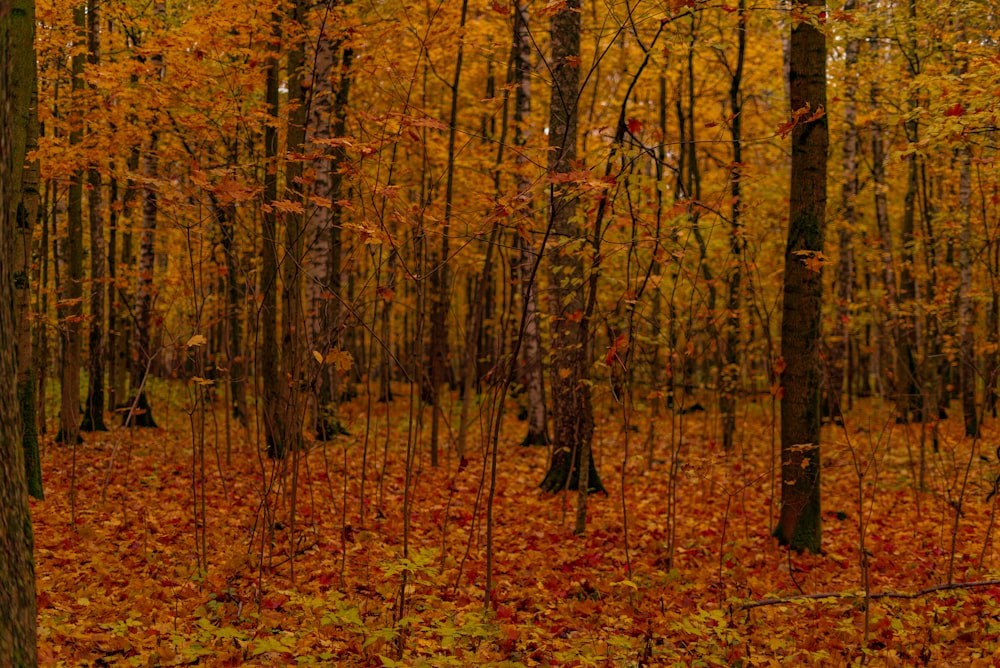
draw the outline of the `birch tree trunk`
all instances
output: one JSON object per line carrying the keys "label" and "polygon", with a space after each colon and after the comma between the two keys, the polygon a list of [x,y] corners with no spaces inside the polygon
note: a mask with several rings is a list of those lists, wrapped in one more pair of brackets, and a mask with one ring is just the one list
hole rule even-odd
{"label": "birch tree trunk", "polygon": [[343,321],[341,277],[341,208],[338,203],[342,195],[343,176],[341,169],[347,159],[343,145],[323,146],[321,141],[345,135],[347,111],[351,79],[352,49],[344,48],[339,71],[339,83],[335,92],[331,83],[336,75],[334,52],[328,35],[322,35],[317,43],[316,69],[310,117],[311,138],[316,144],[313,152],[324,153],[323,157],[315,162],[316,170],[314,193],[317,199],[328,201],[330,206],[316,207],[310,217],[308,236],[311,246],[305,258],[309,279],[306,285],[307,312],[309,319],[309,333],[312,349],[324,357],[315,388],[316,396],[315,435],[318,440],[328,440],[334,436],[347,433],[337,416],[341,381],[341,365],[325,359],[330,350],[339,349]]}
{"label": "birch tree trunk", "polygon": [[584,304],[586,238],[575,219],[578,200],[570,174],[576,159],[578,103],[580,92],[580,0],[569,0],[551,18],[551,59],[552,87],[549,126],[550,149],[548,163],[550,185],[549,220],[551,243],[550,258],[551,362],[553,437],[554,452],[541,488],[546,491],[576,490],[580,492],[576,530],[582,533],[586,507],[583,500],[589,492],[604,491],[595,466],[591,447],[594,427],[589,377],[586,324],[583,317]]}
{"label": "birch tree trunk", "polygon": [[[154,298],[155,238],[158,213],[158,192],[159,168],[158,151],[159,131],[153,127],[145,154],[141,156],[144,181],[142,215],[138,265],[138,279],[135,298],[135,322],[133,333],[130,379],[131,389],[135,396],[129,410],[125,415],[125,425],[130,426],[157,428],[145,389],[145,385],[154,355],[152,347],[151,328],[153,302]],[[156,78],[162,79],[164,63],[162,53],[151,57]],[[166,12],[165,0],[157,0],[153,6],[153,15],[162,19]]]}
{"label": "birch tree trunk", "polygon": [[524,151],[529,139],[529,119],[531,108],[531,42],[528,3],[518,1],[514,19],[515,91],[514,124],[515,130],[514,143],[519,149],[516,155],[518,199],[528,223],[518,229],[515,240],[518,256],[518,277],[524,317],[523,330],[523,352],[524,374],[528,405],[528,431],[521,444],[525,446],[549,444],[548,419],[545,397],[540,324],[540,315],[537,303],[537,266],[540,260],[533,247],[531,233],[533,214],[530,191],[531,179],[528,174],[528,158]]}

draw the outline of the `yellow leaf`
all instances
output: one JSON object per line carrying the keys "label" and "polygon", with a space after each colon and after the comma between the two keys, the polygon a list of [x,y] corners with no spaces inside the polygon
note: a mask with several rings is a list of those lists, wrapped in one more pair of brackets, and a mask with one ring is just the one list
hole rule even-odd
{"label": "yellow leaf", "polygon": [[315,360],[321,364],[324,362],[324,358],[322,354],[315,350],[311,352]]}
{"label": "yellow leaf", "polygon": [[344,370],[349,369],[352,365],[353,359],[350,353],[344,350],[332,349],[327,354],[325,360],[326,363],[331,365],[338,370]]}
{"label": "yellow leaf", "polygon": [[195,334],[190,338],[186,344],[187,348],[204,345],[208,342],[205,336],[200,334]]}

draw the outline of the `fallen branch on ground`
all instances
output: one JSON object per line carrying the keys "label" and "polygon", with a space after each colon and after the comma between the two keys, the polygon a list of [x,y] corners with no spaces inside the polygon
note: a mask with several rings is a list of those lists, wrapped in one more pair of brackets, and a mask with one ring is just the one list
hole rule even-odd
{"label": "fallen branch on ground", "polygon": [[1000,580],[992,580],[942,584],[933,586],[913,592],[904,592],[888,591],[871,593],[866,597],[865,592],[834,592],[810,594],[803,594],[765,599],[750,602],[731,608],[731,612],[737,612],[765,606],[786,604],[804,600],[816,600],[832,598],[837,599],[915,599],[933,593],[942,591],[972,589],[993,586],[1000,586]]}

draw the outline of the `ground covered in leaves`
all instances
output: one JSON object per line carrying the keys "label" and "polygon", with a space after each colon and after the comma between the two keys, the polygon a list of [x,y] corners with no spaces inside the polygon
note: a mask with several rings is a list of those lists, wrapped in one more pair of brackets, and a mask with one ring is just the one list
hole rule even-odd
{"label": "ground covered in leaves", "polygon": [[[178,386],[161,399],[157,419],[164,428],[91,434],[76,449],[44,442],[45,500],[34,504],[41,663],[66,666],[287,665],[455,666],[832,665],[871,661],[879,665],[994,665],[1000,655],[1000,582],[1000,562],[994,546],[997,423],[987,419],[982,440],[962,438],[960,418],[942,422],[937,453],[929,425],[896,425],[884,406],[860,404],[841,426],[825,426],[823,452],[824,555],[790,555],[769,536],[777,516],[773,414],[769,399],[742,406],[738,449],[728,455],[708,435],[718,433],[718,417],[711,411],[682,415],[668,410],[654,420],[642,405],[625,421],[609,401],[598,422],[597,459],[608,497],[591,497],[588,530],[582,538],[572,535],[575,495],[549,496],[537,491],[546,467],[546,449],[517,447],[525,428],[511,416],[501,429],[492,512],[493,554],[487,554],[490,459],[483,457],[478,423],[466,462],[444,450],[439,468],[431,468],[426,447],[410,449],[410,495],[405,495],[410,417],[405,397],[386,405],[357,400],[344,409],[348,434],[328,443],[313,442],[282,466],[263,457],[256,425],[243,430],[219,412],[191,411],[189,390]],[[489,556],[493,566],[493,601],[483,605]],[[967,589],[946,587],[963,582],[985,582]]]}

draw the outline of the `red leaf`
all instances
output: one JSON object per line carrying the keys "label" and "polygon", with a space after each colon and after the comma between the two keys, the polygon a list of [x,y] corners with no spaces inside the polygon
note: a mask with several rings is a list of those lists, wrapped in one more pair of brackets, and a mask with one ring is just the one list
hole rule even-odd
{"label": "red leaf", "polygon": [[642,130],[643,124],[640,120],[633,118],[629,118],[626,123],[626,126],[629,132],[634,135],[638,133]]}
{"label": "red leaf", "polygon": [[950,117],[958,117],[962,116],[965,112],[965,110],[960,102],[956,103],[945,111],[945,116]]}

